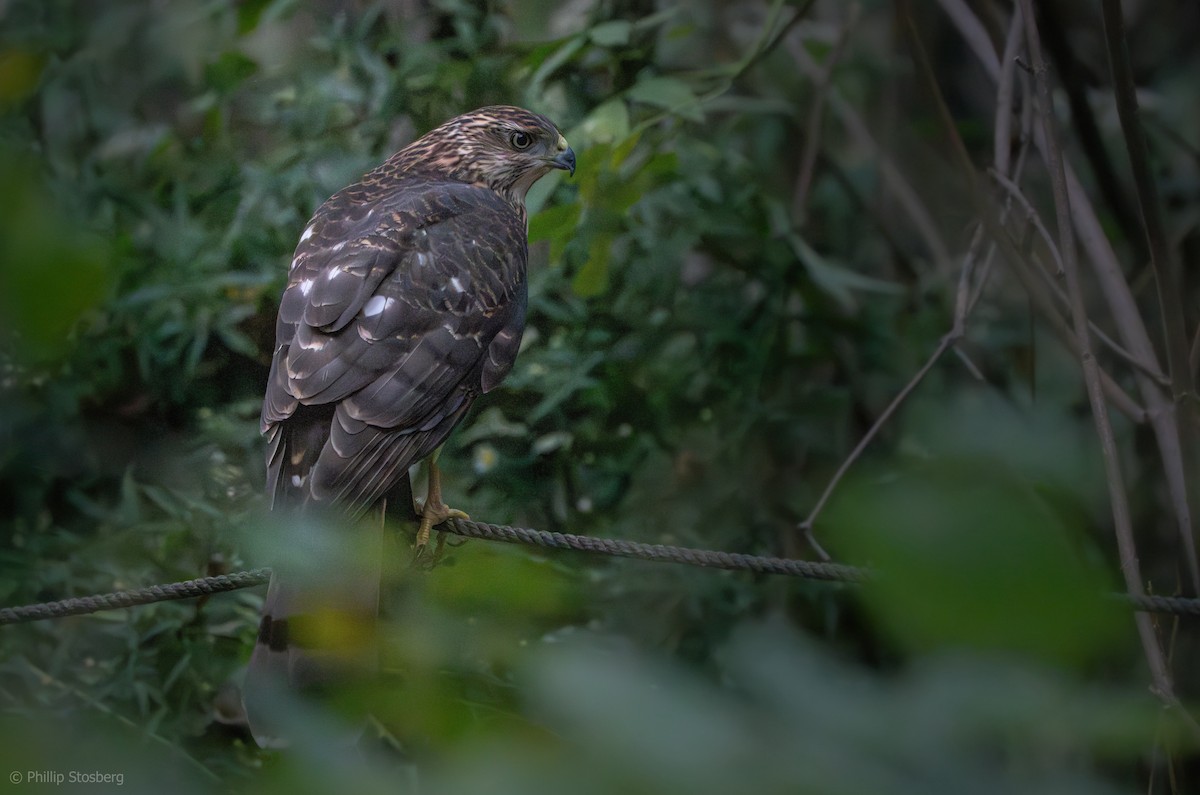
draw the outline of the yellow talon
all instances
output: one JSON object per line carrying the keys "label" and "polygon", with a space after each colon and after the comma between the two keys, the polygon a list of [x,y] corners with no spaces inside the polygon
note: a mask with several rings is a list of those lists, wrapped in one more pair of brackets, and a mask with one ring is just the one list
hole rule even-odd
{"label": "yellow talon", "polygon": [[[450,508],[443,503],[441,498],[440,471],[437,465],[436,456],[429,461],[427,497],[421,510],[421,522],[418,529],[414,545],[415,557],[420,558],[428,544],[432,528],[452,518],[469,519],[469,515],[461,510]],[[438,550],[439,554],[443,544],[439,540]]]}
{"label": "yellow talon", "polygon": [[470,516],[463,511],[451,508],[440,503],[430,509],[423,509],[421,522],[417,532],[415,544],[416,555],[420,556],[423,550],[428,544],[432,528],[452,518],[469,520]]}

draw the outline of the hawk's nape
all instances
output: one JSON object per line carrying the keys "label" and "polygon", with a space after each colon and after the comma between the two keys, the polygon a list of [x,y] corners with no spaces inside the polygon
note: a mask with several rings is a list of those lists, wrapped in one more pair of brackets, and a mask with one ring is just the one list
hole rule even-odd
{"label": "hawk's nape", "polygon": [[[491,106],[456,117],[404,148],[359,181],[333,195],[318,209],[300,237],[279,309],[274,353],[262,411],[262,429],[267,439],[267,487],[273,510],[286,512],[286,524],[311,528],[324,516],[338,516],[346,526],[346,544],[369,554],[322,555],[317,582],[304,565],[276,562],[243,692],[250,727],[260,744],[277,744],[289,734],[283,719],[271,720],[279,695],[313,688],[374,668],[373,630],[379,592],[379,524],[362,516],[407,477],[409,467],[437,450],[479,395],[497,386],[513,366],[525,322],[527,253],[525,195],[534,182],[554,168],[574,171],[576,157],[554,124],[540,114],[509,106]],[[432,487],[422,531],[449,514]]]}

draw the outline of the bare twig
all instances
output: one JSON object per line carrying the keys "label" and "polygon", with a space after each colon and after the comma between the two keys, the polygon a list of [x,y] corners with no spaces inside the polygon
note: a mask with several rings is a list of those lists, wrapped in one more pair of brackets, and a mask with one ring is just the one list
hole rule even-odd
{"label": "bare twig", "polygon": [[1045,243],[1053,258],[1055,266],[1055,275],[1060,277],[1065,273],[1060,252],[1053,238],[1045,226],[1040,215],[1024,195],[1019,185],[995,169],[990,169],[989,173],[999,186],[1003,188],[1011,198],[1017,201],[1025,212],[1025,216]]}
{"label": "bare twig", "polygon": [[[984,67],[995,80],[1001,72],[1001,64],[994,51],[991,39],[983,25],[964,0],[939,0],[943,10],[954,23],[963,37],[977,54]],[[998,169],[1003,164],[997,161]],[[1000,168],[1006,173],[1006,169]]]}
{"label": "bare twig", "polygon": [[[1041,220],[1040,215],[1024,195],[1019,186],[994,170],[989,170],[990,174],[1002,188],[1025,209],[1026,215],[1050,251],[1057,265],[1057,276],[1064,275],[1061,255],[1056,244]],[[1140,370],[1163,386],[1169,385],[1170,381],[1167,376],[1159,372],[1148,370],[1142,361],[1133,356],[1089,319],[1089,327],[1094,335],[1119,357],[1131,366]],[[1069,308],[1069,297],[1042,267],[1035,269],[1043,278],[1044,282],[1061,302]]]}
{"label": "bare twig", "polygon": [[[847,102],[835,88],[830,87],[827,99],[828,106],[857,145],[873,154],[877,160],[884,188],[896,197],[899,206],[908,216],[914,227],[925,243],[928,254],[942,272],[949,272],[952,258],[930,213],[919,195],[892,161],[882,150],[859,113]],[[803,72],[812,80],[820,79],[821,68],[806,51],[802,42],[791,37],[787,42],[789,51]]]}
{"label": "bare twig", "polygon": [[1060,77],[1056,87],[1064,93],[1070,111],[1072,140],[1077,143],[1091,171],[1092,191],[1106,207],[1123,235],[1135,248],[1134,261],[1143,261],[1146,256],[1145,248],[1137,237],[1138,223],[1128,187],[1117,176],[1111,148],[1105,145],[1093,102],[1089,99],[1090,69],[1081,65],[1081,60],[1073,50],[1065,23],[1079,20],[1079,15],[1065,12],[1061,3],[1043,2],[1039,4],[1042,42]]}
{"label": "bare twig", "polygon": [[[1197,564],[1191,528],[1191,512],[1188,497],[1188,482],[1183,470],[1183,453],[1180,443],[1180,431],[1174,406],[1157,383],[1143,373],[1162,371],[1132,293],[1090,198],[1068,161],[1063,163],[1075,230],[1109,308],[1125,350],[1142,364],[1134,374],[1144,407],[1144,417],[1148,419],[1154,432],[1188,567],[1191,572],[1194,588],[1200,568]],[[987,71],[996,79],[997,75],[993,68],[994,52],[974,51]],[[1034,140],[1037,148],[1045,158],[1046,140],[1042,129],[1034,128]],[[969,44],[973,40],[964,35]]]}
{"label": "bare twig", "polygon": [[948,349],[961,339],[960,325],[956,320],[954,329],[943,336],[938,345],[922,366],[877,418],[855,447],[843,461],[825,488],[807,517],[797,525],[814,549],[825,561],[830,559],[813,537],[813,526],[832,494],[851,467],[855,463],[882,428]]}
{"label": "bare twig", "polygon": [[[1133,175],[1142,226],[1147,241],[1163,324],[1164,341],[1174,403],[1179,415],[1181,454],[1179,476],[1185,484],[1194,482],[1196,441],[1197,411],[1193,398],[1195,394],[1182,301],[1183,295],[1176,268],[1171,261],[1162,222],[1157,189],[1149,164],[1145,138],[1140,121],[1136,90],[1126,45],[1123,13],[1119,0],[1103,0],[1103,21],[1118,113]],[[1200,593],[1200,570],[1189,520],[1181,529],[1191,568],[1194,589]],[[1188,494],[1175,495],[1177,513],[1190,517]]]}
{"label": "bare twig", "polygon": [[[965,332],[965,322],[986,280],[995,244],[989,246],[988,254],[984,257],[974,297],[970,287],[971,277],[983,237],[981,226],[975,234],[960,271],[956,294],[953,325],[926,361],[877,418],[856,446],[843,461],[828,483],[808,515],[798,526],[810,544],[824,558],[826,554],[814,537],[814,525],[832,494],[846,474],[879,432],[941,357],[961,340]],[[973,169],[963,143],[957,137],[954,126],[915,33],[911,28],[918,63],[937,98],[944,125],[955,144],[971,187],[972,196],[978,196]],[[1105,394],[1133,418],[1140,419],[1145,413],[1101,370],[1099,377]],[[1059,333],[1073,350],[1079,351],[1078,342],[1053,307],[1043,305],[1056,322]],[[1009,159],[1008,146],[1001,148],[998,142],[996,148],[1000,162],[1007,165]],[[1006,205],[997,226],[1002,226],[1009,209]],[[1014,61],[1010,60],[1005,68],[1010,74],[1009,85]],[[997,118],[1010,114],[1011,110],[998,110]],[[970,364],[971,373],[982,380],[982,375]],[[996,141],[1003,135],[1007,142],[1008,133],[1001,128]],[[1042,294],[1034,289],[1035,294],[1044,301]],[[980,214],[989,216],[986,209]],[[906,17],[911,24],[911,14]],[[1018,165],[1023,163],[1023,155]]]}
{"label": "bare twig", "polygon": [[[1158,362],[1135,302],[1122,273],[1117,258],[1094,210],[1086,198],[1086,191],[1071,169],[1067,166],[1066,174],[1073,218],[1080,241],[1087,252],[1101,289],[1109,303],[1118,332],[1126,349],[1135,357],[1158,370]],[[1200,592],[1200,574],[1191,527],[1192,522],[1187,479],[1184,473],[1180,428],[1175,406],[1155,381],[1138,370],[1134,375],[1156,439],[1186,561],[1194,589]]]}
{"label": "bare twig", "polygon": [[1200,373],[1196,372],[1200,369],[1200,327],[1198,327],[1192,341],[1189,357],[1189,365],[1193,381],[1200,377]]}
{"label": "bare twig", "polygon": [[[951,151],[958,163],[962,175],[968,186],[968,196],[974,203],[979,216],[1004,254],[1038,309],[1049,321],[1055,332],[1072,351],[1078,355],[1082,352],[1077,336],[1065,322],[1058,311],[1040,287],[1040,283],[1031,273],[1025,258],[1004,231],[1004,214],[997,218],[992,208],[984,201],[973,163],[941,93],[932,67],[922,45],[906,2],[902,12],[907,32],[911,40],[916,63],[923,76],[936,103],[943,130],[952,144]],[[1130,399],[1113,379],[1100,369],[1101,388],[1117,407],[1137,422],[1143,421],[1148,413]],[[1022,122],[1032,125],[1032,115],[1025,115]],[[1043,136],[1033,136],[1040,140]]]}
{"label": "bare twig", "polygon": [[[1021,22],[1019,8],[1013,15],[1006,39],[997,79],[995,121],[993,141],[993,160],[995,172],[1006,177],[1009,173],[1009,165],[1011,145],[1011,124],[1013,112],[1013,97],[1015,77],[1015,60],[1020,48],[1021,36]],[[951,6],[957,14],[964,0],[943,0],[943,7],[952,17]],[[990,51],[990,47],[977,45],[977,50]],[[1028,116],[1023,114],[1023,124],[1028,122]]]}
{"label": "bare twig", "polygon": [[[1045,146],[1043,151],[1053,190],[1060,244],[1075,331],[1080,347],[1080,360],[1093,417],[1102,451],[1122,571],[1128,592],[1137,596],[1144,593],[1127,497],[1116,444],[1100,382],[1099,369],[1092,351],[1076,251],[1067,176],[1057,138],[1048,77],[1031,0],[1020,0],[1026,31],[1027,45],[1033,67]],[[1167,703],[1177,703],[1170,673],[1150,616],[1139,613],[1135,620],[1157,694]]]}
{"label": "bare twig", "polygon": [[861,8],[856,1],[850,5],[846,21],[840,30],[833,46],[826,59],[820,79],[814,80],[814,96],[807,114],[806,132],[800,168],[793,197],[792,208],[792,217],[798,220],[806,215],[807,200],[820,147],[822,123],[826,98],[834,73],[843,53],[850,34],[856,23]]}

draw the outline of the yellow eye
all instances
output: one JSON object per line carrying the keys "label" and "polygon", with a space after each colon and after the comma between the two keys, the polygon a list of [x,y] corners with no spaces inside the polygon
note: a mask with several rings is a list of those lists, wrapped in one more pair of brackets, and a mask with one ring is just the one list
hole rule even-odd
{"label": "yellow eye", "polygon": [[519,150],[524,150],[533,144],[533,139],[531,135],[524,131],[517,130],[511,133],[510,138],[510,142],[514,149]]}

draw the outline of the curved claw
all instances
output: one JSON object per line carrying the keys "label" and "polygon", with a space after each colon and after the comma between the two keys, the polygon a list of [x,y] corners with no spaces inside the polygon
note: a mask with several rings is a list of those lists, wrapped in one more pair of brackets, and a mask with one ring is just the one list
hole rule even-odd
{"label": "curved claw", "polygon": [[469,520],[470,516],[466,512],[451,508],[439,502],[435,505],[427,505],[422,511],[422,519],[418,529],[414,546],[416,556],[419,557],[428,544],[432,528],[452,518]]}
{"label": "curved claw", "polygon": [[[440,471],[436,463],[436,452],[429,464],[429,481],[427,497],[421,511],[421,521],[414,544],[415,554],[413,559],[420,559],[428,543],[431,529],[451,518],[470,519],[469,515],[461,510],[450,508],[441,501]],[[440,538],[436,557],[440,557],[444,541]]]}

